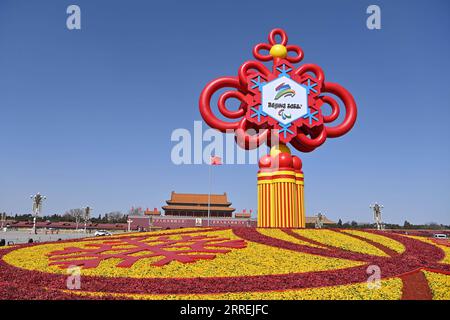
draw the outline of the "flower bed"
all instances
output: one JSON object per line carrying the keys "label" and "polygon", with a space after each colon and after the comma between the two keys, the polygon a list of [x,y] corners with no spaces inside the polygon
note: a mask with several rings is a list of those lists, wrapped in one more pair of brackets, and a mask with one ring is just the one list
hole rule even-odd
{"label": "flower bed", "polygon": [[[162,299],[179,300],[278,300],[359,300],[363,299],[370,300],[393,300],[400,299],[402,294],[402,281],[399,279],[388,279],[382,281],[381,288],[377,290],[369,290],[366,283],[349,285],[335,286],[323,288],[266,292],[247,292],[233,293],[213,294],[191,295],[162,295],[140,294],[114,294],[110,295],[103,293],[97,293],[80,291],[74,292],[81,297],[89,297],[104,298],[111,297],[125,299],[148,300],[158,300]],[[66,293],[75,293],[68,291],[67,289]]]}
{"label": "flower bed", "polygon": [[[0,249],[0,297],[15,299],[259,299],[395,299],[421,297],[448,299],[445,290],[450,291],[448,277],[450,265],[446,263],[446,246],[437,244],[432,241],[385,232],[337,230],[303,230],[238,228],[194,228],[146,233],[136,233],[110,237],[78,239],[52,243],[30,244]],[[68,289],[67,284],[74,266],[80,267],[80,288]],[[368,265],[380,269],[380,282],[367,272]],[[416,285],[423,293],[413,293]],[[372,289],[373,280],[378,284]]]}
{"label": "flower bed", "polygon": [[347,234],[354,235],[367,239],[371,240],[375,242],[380,243],[398,253],[403,253],[405,250],[405,248],[401,243],[390,238],[382,235],[369,232],[366,232],[358,230],[346,230],[342,232]]}
{"label": "flower bed", "polygon": [[433,294],[433,299],[438,300],[450,300],[450,275],[443,274],[427,271],[424,272],[429,284],[430,284],[430,288]]}
{"label": "flower bed", "polygon": [[295,230],[294,232],[302,236],[310,239],[327,245],[345,250],[372,255],[379,256],[386,256],[384,252],[373,246],[359,239],[353,238],[348,235],[343,233],[339,233],[332,230],[312,229],[304,229],[302,230]]}

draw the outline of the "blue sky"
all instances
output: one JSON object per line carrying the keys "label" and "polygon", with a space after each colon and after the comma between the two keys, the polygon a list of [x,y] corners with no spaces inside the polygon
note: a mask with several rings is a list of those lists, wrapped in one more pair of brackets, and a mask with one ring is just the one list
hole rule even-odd
{"label": "blue sky", "polygon": [[[223,75],[235,75],[240,64],[252,58],[251,51],[256,43],[265,42],[271,28],[282,27],[287,31],[290,43],[300,45],[306,53],[302,63],[316,63],[323,68],[327,80],[345,86],[356,98],[359,113],[356,125],[350,133],[338,139],[330,139],[313,153],[302,155],[305,178],[307,216],[322,211],[332,219],[371,221],[370,204],[377,201],[385,205],[384,220],[401,224],[405,219],[417,223],[436,222],[450,224],[450,125],[450,85],[449,1],[283,1],[283,8],[275,9],[272,1],[62,1],[34,1],[2,0],[0,7],[0,211],[25,213],[31,210],[29,195],[39,191],[47,196],[44,213],[61,213],[70,208],[91,205],[96,215],[115,210],[125,211],[132,206],[160,207],[173,190],[180,192],[208,192],[208,167],[204,165],[176,166],[170,160],[172,130],[178,128],[193,129],[193,122],[201,119],[198,109],[198,97],[206,82]],[[213,168],[213,192],[227,192],[236,209],[256,209],[256,165],[227,165]],[[70,31],[66,28],[66,7],[71,4],[80,5],[82,13],[82,30]],[[371,4],[379,4],[382,14],[382,29],[374,31],[366,29],[366,7]]]}

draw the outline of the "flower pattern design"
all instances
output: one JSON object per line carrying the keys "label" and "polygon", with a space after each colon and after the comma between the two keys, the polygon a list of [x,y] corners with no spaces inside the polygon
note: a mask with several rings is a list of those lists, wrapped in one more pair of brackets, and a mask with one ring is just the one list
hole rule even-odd
{"label": "flower pattern design", "polygon": [[[5,248],[0,251],[0,297],[8,299],[419,299],[450,299],[449,290],[450,265],[446,261],[446,246],[423,237],[401,235],[396,233],[367,230],[356,231],[335,229],[311,230],[238,228],[199,228],[186,230],[175,230],[114,236],[107,239],[89,238],[50,243],[28,244]],[[66,268],[70,264],[81,265],[81,290],[68,290],[65,286]],[[368,265],[378,265],[382,271],[380,289],[370,289],[367,285],[367,269]]]}

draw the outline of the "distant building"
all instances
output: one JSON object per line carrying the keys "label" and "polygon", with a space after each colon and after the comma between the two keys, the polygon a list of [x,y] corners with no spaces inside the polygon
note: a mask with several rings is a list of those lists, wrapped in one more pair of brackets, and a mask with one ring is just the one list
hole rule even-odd
{"label": "distant building", "polygon": [[[317,218],[316,216],[310,217],[307,216],[306,219],[306,224],[315,224]],[[337,223],[329,219],[324,215],[323,216],[323,223],[324,225],[331,224],[335,224]]]}
{"label": "distant building", "polygon": [[196,217],[200,218],[204,217],[208,217],[208,203],[209,205],[210,217],[215,218],[232,218],[232,215],[235,209],[231,207],[231,202],[229,202],[226,193],[220,194],[202,194],[180,193],[173,192],[171,194],[171,199],[166,201],[167,205],[162,207],[165,213],[165,216],[188,217]]}
{"label": "distant building", "polygon": [[149,210],[149,208],[148,208],[144,211],[144,215],[149,216],[159,216],[161,215],[161,211],[160,211],[156,208],[152,209],[154,210]]}
{"label": "distant building", "polygon": [[241,212],[236,212],[234,215],[235,218],[242,219],[250,219],[251,217],[251,211],[249,212],[245,211],[247,210],[245,209]]}
{"label": "distant building", "polygon": [[[251,217],[252,212],[245,209],[240,212],[232,213],[236,210],[231,207],[231,202],[229,201],[226,193],[220,194],[211,194],[210,199],[208,194],[178,193],[172,191],[170,200],[166,201],[167,205],[163,206],[164,215],[154,207],[153,211],[146,209],[143,215],[130,215],[131,224],[130,226],[132,230],[150,230],[184,228],[205,226],[218,227],[256,227],[257,223],[256,219]],[[337,224],[323,215],[323,221],[324,225]],[[314,224],[316,217],[306,217],[306,223]],[[208,200],[210,200],[210,217],[208,225]]]}
{"label": "distant building", "polygon": [[[204,227],[208,227],[208,219],[206,218],[187,217],[167,216],[154,216],[151,221],[149,216],[128,216],[131,220],[131,230],[143,230],[141,231],[172,229],[183,228]],[[256,219],[228,218],[211,218],[209,222],[209,227],[256,227]]]}

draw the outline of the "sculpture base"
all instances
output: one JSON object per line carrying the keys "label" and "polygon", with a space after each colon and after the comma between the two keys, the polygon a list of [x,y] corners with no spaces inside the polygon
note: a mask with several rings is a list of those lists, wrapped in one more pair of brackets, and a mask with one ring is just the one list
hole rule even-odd
{"label": "sculpture base", "polygon": [[271,228],[305,228],[306,222],[304,204],[304,177],[301,168],[301,160],[295,156],[291,156],[288,149],[284,146],[283,151],[279,149],[271,150],[271,154],[261,158],[259,163],[260,169],[257,176],[258,200],[258,215],[257,226]]}

